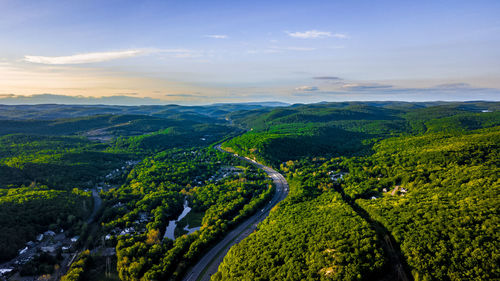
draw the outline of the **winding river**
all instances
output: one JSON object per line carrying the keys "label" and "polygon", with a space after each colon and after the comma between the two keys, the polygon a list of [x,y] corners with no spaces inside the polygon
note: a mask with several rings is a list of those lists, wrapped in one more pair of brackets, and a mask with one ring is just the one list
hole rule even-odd
{"label": "winding river", "polygon": [[[188,206],[188,201],[185,199],[183,207],[184,207],[183,211],[182,212],[177,219],[173,220],[170,220],[167,226],[165,231],[164,238],[168,238],[174,240],[175,240],[175,230],[177,226],[177,223],[181,220],[190,212],[192,208]],[[195,231],[200,229],[200,227],[197,227],[189,228],[189,225],[185,225],[184,229],[188,234],[192,233]]]}

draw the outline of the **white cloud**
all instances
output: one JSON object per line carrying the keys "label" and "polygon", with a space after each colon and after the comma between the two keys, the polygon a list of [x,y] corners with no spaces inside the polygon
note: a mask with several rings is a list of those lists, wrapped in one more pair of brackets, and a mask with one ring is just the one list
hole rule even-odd
{"label": "white cloud", "polygon": [[53,57],[43,56],[36,56],[28,55],[24,56],[24,61],[34,63],[55,65],[76,64],[80,64],[101,62],[118,59],[132,57],[137,56],[145,52],[141,50],[127,50],[125,51],[99,52],[77,54],[69,56],[57,56]]}
{"label": "white cloud", "polygon": [[285,32],[290,36],[296,38],[306,39],[315,38],[326,38],[331,37],[338,38],[342,39],[347,38],[347,35],[339,33],[332,33],[327,31],[309,30],[310,31],[298,32]]}
{"label": "white cloud", "polygon": [[228,37],[227,35],[219,34],[216,34],[212,35],[206,35],[205,37],[216,39],[227,39]]}
{"label": "white cloud", "polygon": [[349,83],[343,85],[342,88],[346,90],[356,90],[360,91],[365,90],[377,90],[390,89],[394,87],[392,85],[388,85],[375,83]]}
{"label": "white cloud", "polygon": [[471,88],[471,85],[467,83],[448,83],[446,84],[442,84],[435,86],[435,88],[442,89],[462,89]]}
{"label": "white cloud", "polygon": [[314,86],[301,86],[294,89],[297,91],[308,91],[306,92],[318,91],[319,89],[318,87]]}

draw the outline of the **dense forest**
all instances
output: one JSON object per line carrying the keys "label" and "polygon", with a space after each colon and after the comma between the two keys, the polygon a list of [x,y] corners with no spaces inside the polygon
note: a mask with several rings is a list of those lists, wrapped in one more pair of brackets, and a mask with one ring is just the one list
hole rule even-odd
{"label": "dense forest", "polygon": [[[170,112],[167,107],[153,107],[139,109],[135,112],[129,107],[72,107],[73,111],[67,109],[63,106],[28,106],[19,110],[29,110],[40,119],[32,119],[9,107],[1,107],[0,112],[17,118],[0,120],[0,202],[2,227],[0,261],[15,257],[28,241],[28,248],[32,247],[35,236],[48,230],[67,230],[66,235],[80,235],[78,246],[95,247],[97,239],[107,228],[98,224],[116,215],[112,208],[106,209],[113,197],[103,193],[100,197],[104,199],[104,206],[99,209],[95,221],[88,218],[95,203],[88,190],[107,190],[120,187],[124,183],[128,184],[119,190],[125,194],[130,186],[135,189],[137,184],[152,184],[151,189],[141,191],[142,197],[126,199],[139,201],[138,206],[155,212],[156,224],[165,224],[167,218],[174,218],[182,207],[186,190],[186,176],[192,177],[192,185],[199,167],[208,171],[200,178],[208,178],[218,171],[214,165],[208,164],[202,167],[198,164],[181,167],[182,163],[171,163],[167,155],[169,149],[190,148],[205,148],[215,141],[237,134],[239,129],[230,127],[215,117],[210,117],[209,111],[218,112],[214,109],[207,109],[207,115],[194,114],[192,109],[178,108]],[[170,175],[184,181],[176,181],[159,171],[167,166],[174,171]],[[47,119],[40,116],[65,116],[72,111],[77,117],[58,119]],[[150,165],[147,176],[134,174],[145,165]],[[144,112],[143,115],[110,114],[114,110],[121,110],[130,113]],[[182,173],[179,169],[188,169],[190,174]],[[218,162],[215,156],[206,162]],[[151,178],[152,173],[157,173],[160,178]],[[145,159],[135,170],[133,166]],[[162,193],[155,184],[164,188]],[[163,206],[168,201],[173,206]],[[67,113],[57,114],[58,109]],[[153,165],[150,161],[156,161],[158,165]],[[246,195],[246,200],[252,196]]]}
{"label": "dense forest", "polygon": [[[352,116],[350,121],[328,121],[329,112],[337,112],[336,108],[310,113],[310,109],[278,109],[251,121],[254,128],[251,132],[226,142],[225,146],[239,153],[279,166],[302,199],[292,193],[265,222],[259,226],[259,230],[230,251],[213,280],[309,280],[330,279],[347,280],[381,278],[396,278],[397,271],[390,277],[391,256],[383,240],[387,237],[399,253],[408,278],[419,280],[492,280],[500,277],[500,247],[498,201],[500,193],[499,166],[500,118],[497,112],[477,112],[461,104],[403,110],[396,107],[389,110],[393,118],[385,118],[394,129],[383,133],[380,121],[385,115],[377,115],[379,120],[373,119],[377,128],[372,128],[370,122],[363,124],[355,120],[372,118],[361,113],[343,112]],[[330,145],[337,142],[311,128],[325,125],[347,131],[340,134],[340,141],[355,132],[363,132],[358,141],[368,149],[360,150],[356,147],[340,152],[335,149],[319,151],[308,147],[311,135]],[[355,251],[345,246],[344,240],[366,232],[366,239],[357,238]],[[326,249],[334,253],[338,260],[325,262]],[[329,276],[324,272],[328,264],[336,274]],[[349,266],[355,267],[348,276],[343,270]],[[295,153],[286,153],[294,147],[304,148]],[[328,207],[336,204],[334,212],[328,216]],[[358,263],[341,264],[350,258]],[[371,241],[364,248],[359,241]],[[375,252],[379,255],[375,265],[373,258]],[[362,266],[364,258],[373,261]],[[349,148],[352,138],[344,149]],[[364,225],[366,230],[358,229]],[[341,235],[335,236],[340,229]]]}
{"label": "dense forest", "polygon": [[90,198],[90,194],[76,189],[72,191],[63,191],[51,190],[44,186],[31,186],[19,188],[0,189],[0,250],[0,260],[5,260],[16,256],[19,248],[20,250],[26,241],[35,240],[35,236],[48,230],[58,231],[62,229],[68,230],[69,228],[77,229],[82,226],[82,219],[86,217],[90,212],[92,205]]}
{"label": "dense forest", "polygon": [[[19,260],[18,271],[24,275],[65,274],[61,280],[180,280],[188,269],[239,223],[259,210],[274,195],[276,188],[263,171],[246,162],[212,148],[217,143],[222,143],[222,148],[272,166],[286,177],[290,186],[289,196],[278,204],[250,236],[230,249],[212,280],[488,280],[500,279],[500,248],[498,203],[500,183],[499,178],[500,104],[489,102],[446,103],[364,102],[293,104],[220,104],[209,106],[73,106],[51,105],[29,106],[0,106],[0,261],[14,261],[23,248],[30,249],[38,234],[49,230],[78,238],[67,252],[51,254],[37,250],[28,261]],[[70,267],[59,273],[59,264],[73,258]]]}
{"label": "dense forest", "polygon": [[482,112],[486,108],[496,108],[497,104],[454,104],[429,107],[420,107],[408,109],[407,105],[389,104],[390,106],[378,107],[365,104],[349,103],[332,104],[301,105],[276,109],[256,115],[255,111],[248,111],[240,114],[237,120],[248,127],[250,131],[223,144],[224,148],[242,155],[246,155],[268,164],[276,166],[285,161],[314,156],[348,156],[363,155],[371,153],[374,142],[378,140],[401,135],[413,135],[428,132],[453,131],[464,131],[500,125],[500,111]]}
{"label": "dense forest", "polygon": [[44,184],[53,188],[70,190],[74,188],[91,188],[111,171],[122,167],[125,161],[139,158],[138,156],[128,152],[120,151],[110,152],[107,145],[90,141],[84,137],[68,136],[54,136],[14,134],[0,137],[0,188],[15,187],[22,185],[29,185],[33,182]]}
{"label": "dense forest", "polygon": [[295,178],[289,181],[291,185],[290,195],[259,227],[257,231],[231,249],[212,280],[360,280],[379,275],[385,263],[385,259],[381,249],[377,246],[380,242],[368,223],[358,216],[348,204],[344,202],[339,194],[333,191],[332,184],[310,175],[308,169],[299,169]]}

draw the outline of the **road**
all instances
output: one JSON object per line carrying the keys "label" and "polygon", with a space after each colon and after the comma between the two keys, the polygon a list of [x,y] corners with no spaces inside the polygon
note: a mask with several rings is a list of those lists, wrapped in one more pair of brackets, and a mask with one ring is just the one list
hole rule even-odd
{"label": "road", "polygon": [[101,199],[97,190],[98,189],[93,189],[92,191],[92,195],[94,202],[93,210],[90,216],[87,220],[87,224],[90,224],[94,219],[96,215],[102,204],[102,199]]}
{"label": "road", "polygon": [[[216,245],[198,261],[198,263],[188,270],[186,275],[183,281],[209,281],[211,276],[216,273],[220,264],[230,248],[232,246],[240,242],[255,230],[256,226],[268,216],[271,209],[279,202],[286,198],[289,189],[288,184],[284,177],[279,173],[271,168],[263,165],[251,159],[232,154],[233,156],[250,163],[263,170],[271,177],[276,187],[276,192],[274,196],[264,208],[240,224],[239,224],[237,228],[228,233],[225,238]],[[221,149],[220,145],[218,145],[213,148],[225,153],[230,153]]]}
{"label": "road", "polygon": [[[64,259],[64,261],[60,264],[62,264],[61,269],[57,271],[56,276],[54,280],[60,280],[61,277],[66,274],[75,258],[83,251],[79,250],[68,257]],[[92,191],[92,196],[94,201],[92,213],[91,214],[87,220],[87,224],[91,224],[94,221],[97,214],[102,204],[102,199],[100,198],[98,190],[95,187]]]}

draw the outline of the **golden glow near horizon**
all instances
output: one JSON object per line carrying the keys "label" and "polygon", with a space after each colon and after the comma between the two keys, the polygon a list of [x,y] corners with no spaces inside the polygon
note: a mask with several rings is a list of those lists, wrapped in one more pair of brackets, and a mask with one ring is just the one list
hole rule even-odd
{"label": "golden glow near horizon", "polygon": [[[13,63],[1,62],[0,67],[0,104],[8,98],[24,97],[17,103],[22,103],[31,97],[43,94],[61,95],[84,98],[96,98],[125,96],[137,99],[137,104],[142,103],[141,99],[147,98],[157,103],[202,104],[218,102],[245,102],[258,100],[296,102],[306,99],[311,102],[316,102],[326,100],[331,96],[331,101],[352,100],[359,100],[366,99],[364,94],[375,91],[388,92],[397,100],[397,94],[402,92],[406,94],[399,99],[418,100],[419,94],[438,90],[454,94],[458,90],[468,90],[473,92],[479,89],[494,89],[499,86],[497,79],[485,77],[478,77],[476,82],[486,85],[482,88],[473,87],[468,84],[437,79],[431,80],[367,82],[353,81],[348,81],[335,77],[315,77],[313,83],[305,85],[297,84],[292,87],[278,85],[274,86],[258,87],[253,86],[243,87],[207,85],[176,81],[161,77],[148,77],[140,73],[117,71],[104,68],[72,65],[36,64],[24,62]],[[373,99],[390,100],[387,95],[373,96]],[[469,99],[481,99],[472,94]],[[467,99],[468,95],[457,98]],[[73,60],[73,58],[65,57],[64,59]]]}
{"label": "golden glow near horizon", "polygon": [[38,65],[34,66],[30,65],[15,66],[8,63],[0,63],[0,95],[19,95],[30,96],[44,93],[92,97],[114,96],[118,95],[140,97],[148,97],[166,101],[173,100],[177,100],[180,95],[200,90],[196,88],[179,82],[171,82],[164,79],[159,79],[136,76],[132,73],[124,73],[108,71],[97,68],[80,68],[72,66],[52,66]]}
{"label": "golden glow near horizon", "polygon": [[113,96],[127,96],[129,104],[154,103],[198,104],[220,102],[273,101],[309,103],[323,101],[380,100],[424,101],[433,100],[498,100],[500,96],[500,44],[498,15],[500,11],[500,2],[491,0],[481,1],[460,1],[449,6],[435,1],[409,5],[402,0],[383,3],[340,1],[289,1],[277,4],[266,1],[174,3],[170,1],[129,1],[118,6],[115,2],[89,0],[64,3],[57,1],[0,1],[0,103],[43,102],[50,100],[36,97],[42,94],[99,98]]}

